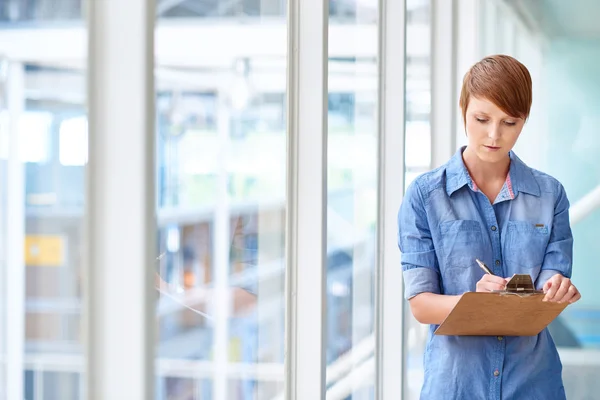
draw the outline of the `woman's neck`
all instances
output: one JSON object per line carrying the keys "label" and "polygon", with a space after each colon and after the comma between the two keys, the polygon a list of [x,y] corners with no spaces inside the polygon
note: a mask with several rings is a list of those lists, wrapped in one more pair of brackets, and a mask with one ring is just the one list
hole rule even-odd
{"label": "woman's neck", "polygon": [[471,177],[479,187],[486,186],[486,183],[499,182],[499,181],[504,182],[509,171],[510,163],[510,158],[508,155],[500,161],[492,163],[483,161],[472,151],[467,146],[462,155],[464,163]]}

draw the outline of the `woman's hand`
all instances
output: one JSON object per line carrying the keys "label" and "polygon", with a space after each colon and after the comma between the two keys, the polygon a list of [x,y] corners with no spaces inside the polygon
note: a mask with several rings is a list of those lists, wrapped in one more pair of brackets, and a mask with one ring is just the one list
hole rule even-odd
{"label": "woman's hand", "polygon": [[558,274],[556,274],[545,283],[543,287],[543,290],[546,295],[543,300],[544,301],[563,303],[567,302],[572,303],[578,301],[581,297],[581,295],[576,287],[572,283],[570,279]]}
{"label": "woman's hand", "polygon": [[506,279],[498,276],[492,275],[486,273],[476,285],[476,292],[488,292],[496,290],[502,290],[505,288],[508,278]]}

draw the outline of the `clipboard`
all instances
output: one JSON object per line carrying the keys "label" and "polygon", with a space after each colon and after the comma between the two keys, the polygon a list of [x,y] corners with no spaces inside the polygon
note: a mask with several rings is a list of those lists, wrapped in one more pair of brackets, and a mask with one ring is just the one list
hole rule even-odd
{"label": "clipboard", "polygon": [[467,336],[534,336],[538,334],[549,324],[567,307],[568,303],[543,302],[544,295],[543,291],[535,290],[531,276],[517,274],[510,279],[504,290],[491,292],[469,292],[465,293],[447,317],[433,334],[440,335]]}

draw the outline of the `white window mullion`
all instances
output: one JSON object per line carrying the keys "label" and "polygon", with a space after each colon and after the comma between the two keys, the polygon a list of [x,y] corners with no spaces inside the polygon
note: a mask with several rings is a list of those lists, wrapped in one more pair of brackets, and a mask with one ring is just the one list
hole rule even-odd
{"label": "white window mullion", "polygon": [[327,132],[328,10],[328,0],[289,0],[288,35],[288,182],[287,279],[286,335],[287,345],[286,372],[286,400],[319,400],[325,397],[325,319],[326,253],[327,235]]}
{"label": "white window mullion", "polygon": [[25,108],[25,72],[23,64],[10,61],[6,85],[6,95],[9,117],[9,150],[7,164],[6,208],[6,276],[6,343],[6,400],[19,400],[24,398],[24,379],[25,325],[25,261],[24,257],[25,219],[25,168],[20,156],[22,147],[26,145],[20,140],[19,123]]}
{"label": "white window mullion", "polygon": [[401,399],[403,387],[403,294],[398,285],[402,285],[402,273],[400,265],[400,256],[397,244],[397,213],[402,197],[405,166],[404,157],[405,125],[404,115],[405,99],[405,39],[406,33],[405,2],[396,0],[380,0],[379,7],[379,167],[378,191],[379,193],[378,214],[377,292],[376,351],[376,398],[380,400],[387,399]]}
{"label": "white window mullion", "polygon": [[112,400],[117,399],[145,400],[154,398],[154,307],[155,303],[154,274],[157,254],[155,249],[154,132],[154,31],[155,9],[153,0],[89,1],[89,39],[88,90],[89,112],[89,163],[87,169],[87,211],[86,216],[87,250],[85,268],[85,333],[87,364],[86,378],[88,399]]}
{"label": "white window mullion", "polygon": [[214,228],[213,246],[214,262],[213,266],[214,280],[214,294],[215,298],[213,313],[215,317],[214,328],[213,360],[214,364],[213,379],[213,395],[215,400],[223,400],[228,399],[228,381],[227,372],[229,356],[229,346],[230,340],[229,325],[232,301],[228,292],[230,269],[230,240],[231,236],[230,211],[230,202],[228,190],[228,156],[227,152],[230,147],[230,139],[229,134],[230,130],[226,99],[224,95],[220,93],[218,103],[219,109],[218,128],[219,154],[218,158],[217,185],[216,195],[218,200],[215,209],[213,224]]}

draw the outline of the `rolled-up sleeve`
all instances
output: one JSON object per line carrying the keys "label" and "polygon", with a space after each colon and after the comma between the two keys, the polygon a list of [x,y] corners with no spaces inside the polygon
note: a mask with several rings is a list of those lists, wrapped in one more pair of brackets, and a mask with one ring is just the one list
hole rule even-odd
{"label": "rolled-up sleeve", "polygon": [[554,275],[559,273],[568,278],[571,278],[572,272],[573,246],[573,240],[569,216],[569,201],[563,186],[559,182],[557,190],[558,195],[556,200],[554,217],[550,236],[541,270],[536,283],[538,289],[542,288],[545,282]]}
{"label": "rolled-up sleeve", "polygon": [[427,292],[440,294],[439,268],[425,209],[424,200],[417,179],[408,188],[398,214],[398,243],[401,254],[401,262],[403,270],[404,288],[404,295],[407,300],[421,293]]}

